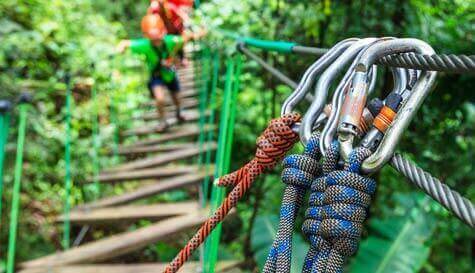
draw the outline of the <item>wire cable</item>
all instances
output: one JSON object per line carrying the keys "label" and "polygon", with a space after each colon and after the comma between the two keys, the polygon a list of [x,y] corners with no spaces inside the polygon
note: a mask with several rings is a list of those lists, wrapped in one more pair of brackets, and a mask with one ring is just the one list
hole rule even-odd
{"label": "wire cable", "polygon": [[414,184],[450,211],[454,213],[458,218],[473,228],[475,227],[475,207],[472,202],[461,195],[461,194],[453,190],[448,186],[422,169],[403,157],[399,154],[395,154],[390,161],[390,165],[407,178]]}

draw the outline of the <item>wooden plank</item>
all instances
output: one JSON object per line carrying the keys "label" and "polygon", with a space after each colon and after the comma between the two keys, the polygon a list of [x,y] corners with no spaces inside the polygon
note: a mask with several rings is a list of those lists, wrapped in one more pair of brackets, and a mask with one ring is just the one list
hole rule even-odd
{"label": "wooden plank", "polygon": [[195,78],[195,74],[193,73],[187,72],[183,72],[185,73],[178,73],[178,76],[180,81],[193,80]]}
{"label": "wooden plank", "polygon": [[[92,224],[131,221],[136,221],[142,219],[154,220],[154,221],[170,217],[187,214],[198,211],[200,207],[199,203],[193,201],[191,202],[169,203],[146,205],[132,205],[109,208],[102,208],[91,210],[75,210],[70,213],[69,219],[72,223],[79,224]],[[61,222],[64,221],[65,217],[60,215],[55,221]]]}
{"label": "wooden plank", "polygon": [[[195,103],[199,103],[197,98],[193,97],[181,97],[182,107],[183,109],[183,105],[192,105]],[[174,110],[175,108],[173,101],[172,101],[170,97],[169,99],[168,96],[165,102],[165,107],[167,110],[168,111]],[[155,101],[153,100],[149,100],[151,101],[147,101],[146,104],[154,107],[155,109]],[[136,119],[137,119],[137,117],[133,117]],[[151,111],[152,113],[155,111]]]}
{"label": "wooden plank", "polygon": [[141,147],[137,147],[126,150],[120,149],[119,152],[120,155],[126,155],[141,154],[159,152],[167,152],[176,150],[189,148],[193,147],[197,145],[196,143],[176,143],[172,144],[167,144],[147,146]]}
{"label": "wooden plank", "polygon": [[[163,263],[144,263],[142,264],[94,264],[76,265],[52,267],[32,268],[20,270],[19,273],[158,273],[163,272],[167,264]],[[217,263],[216,272],[223,273],[240,273],[241,271],[238,266],[240,262],[230,261],[221,261]],[[190,261],[185,263],[178,273],[196,273],[201,272],[201,263]]]}
{"label": "wooden plank", "polygon": [[[178,93],[179,94],[178,96],[183,99],[187,98],[191,98],[196,96],[198,95],[198,91],[194,88],[194,85],[187,84],[187,85],[181,87],[183,90]],[[146,107],[155,106],[155,101],[152,99],[143,104],[143,106],[148,106]],[[171,97],[170,96],[166,96],[166,105],[171,105],[172,103]]]}
{"label": "wooden plank", "polygon": [[[200,128],[196,125],[187,125],[183,127],[180,127],[179,130],[172,130],[166,133],[160,134],[157,138],[153,138],[137,141],[132,144],[124,146],[119,146],[119,151],[125,151],[132,148],[158,144],[182,138],[192,137],[200,134]],[[215,127],[213,126],[205,126],[204,131],[206,132]],[[174,129],[179,127],[175,127]]]}
{"label": "wooden plank", "polygon": [[[199,105],[199,101],[197,98],[191,97],[189,98],[183,98],[181,101],[181,109],[187,109],[194,108],[195,106]],[[151,110],[144,113],[139,116],[134,116],[133,119],[143,119],[144,117],[148,117],[156,114],[156,110],[154,106],[154,109]],[[165,104],[165,110],[169,113],[174,113],[175,109],[175,104],[171,101],[167,101]]]}
{"label": "wooden plank", "polygon": [[[145,125],[125,131],[121,134],[124,136],[138,136],[156,133],[164,132],[163,130],[158,128],[159,127],[157,122],[150,122]],[[200,117],[199,111],[193,110],[189,111],[183,112],[185,118],[185,122],[190,122],[197,121]],[[167,118],[167,124],[172,127],[166,130],[172,130],[174,125],[179,123],[175,116]],[[209,111],[204,114],[208,115]]]}
{"label": "wooden plank", "polygon": [[[105,183],[105,182],[114,183],[134,180],[155,179],[164,178],[174,176],[195,172],[199,169],[197,166],[167,166],[163,167],[150,169],[144,169],[132,171],[120,172],[118,171],[105,173],[101,173],[98,177],[98,181]],[[86,182],[93,183],[95,180],[91,178]]]}
{"label": "wooden plank", "polygon": [[[207,175],[202,171],[188,174],[160,180],[153,184],[141,187],[138,189],[119,195],[107,197],[88,203],[78,206],[73,210],[87,210],[99,208],[124,204],[159,194],[165,192],[188,187],[200,184]],[[211,166],[208,176],[212,176],[214,172],[214,167]]]}
{"label": "wooden plank", "polygon": [[[192,108],[194,108],[199,105],[199,101],[196,99],[193,98],[182,101],[180,108],[183,110],[189,110]],[[147,112],[140,116],[136,117],[133,118],[136,119],[142,119],[147,121],[151,120],[155,120],[159,119],[159,117],[156,109],[153,110],[148,112]],[[171,116],[176,114],[175,109],[177,108],[173,105],[171,105],[165,107],[166,112],[167,116]]]}
{"label": "wooden plank", "polygon": [[89,243],[61,252],[50,255],[34,260],[19,264],[21,268],[53,267],[56,266],[103,261],[142,249],[148,245],[155,243],[168,238],[173,235],[195,227],[205,221],[208,215],[208,211],[202,210],[202,211],[179,216],[166,219],[157,223],[135,230],[115,235]]}
{"label": "wooden plank", "polygon": [[202,148],[197,145],[192,148],[174,151],[173,153],[161,154],[151,157],[140,159],[119,165],[103,171],[103,173],[111,173],[149,168],[173,162],[179,160],[187,159],[194,156],[198,155],[200,152],[208,150],[214,150],[218,147],[214,141],[210,143],[205,143]]}

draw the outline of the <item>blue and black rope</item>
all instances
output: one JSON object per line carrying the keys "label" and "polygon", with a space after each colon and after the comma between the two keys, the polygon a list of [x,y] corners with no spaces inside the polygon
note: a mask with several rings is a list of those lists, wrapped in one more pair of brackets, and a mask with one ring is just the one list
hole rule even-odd
{"label": "blue and black rope", "polygon": [[290,272],[292,251],[292,235],[295,225],[295,221],[307,191],[310,187],[313,180],[321,174],[321,167],[319,161],[321,157],[319,146],[320,133],[315,133],[309,140],[302,155],[291,155],[286,157],[283,161],[283,167],[282,180],[286,185],[283,196],[280,212],[280,217],[278,231],[266,261],[263,271],[265,273],[283,273]]}
{"label": "blue and black rope", "polygon": [[339,151],[338,142],[333,143],[323,161],[323,168],[324,176],[318,178],[312,183],[309,204],[306,214],[306,218],[302,229],[310,241],[311,247],[307,255],[302,272],[342,273],[345,260],[356,252],[372,196],[376,189],[376,182],[372,179],[359,174],[362,161],[372,153],[366,148],[357,148],[351,154],[348,162],[342,170],[338,170],[337,166]]}

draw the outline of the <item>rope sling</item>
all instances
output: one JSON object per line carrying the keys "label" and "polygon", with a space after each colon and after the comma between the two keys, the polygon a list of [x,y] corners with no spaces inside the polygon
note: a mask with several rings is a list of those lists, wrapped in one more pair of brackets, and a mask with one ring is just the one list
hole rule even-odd
{"label": "rope sling", "polygon": [[295,225],[295,221],[307,190],[311,190],[308,209],[306,211],[306,219],[302,228],[303,232],[309,239],[311,247],[306,257],[302,272],[341,272],[347,257],[353,255],[356,251],[362,228],[362,224],[366,219],[368,207],[377,185],[374,180],[359,175],[359,170],[362,162],[371,152],[364,148],[355,149],[343,170],[338,170],[339,154],[338,142],[334,142],[320,164],[321,154],[319,150],[320,133],[313,134],[306,146],[303,155],[290,155],[283,160],[282,181],[287,185],[284,191],[280,213],[279,227],[262,272],[267,273],[275,272],[284,273],[290,272],[291,268],[292,246],[292,235]]}
{"label": "rope sling", "polygon": [[285,272],[290,272],[292,251],[292,235],[298,213],[303,203],[305,195],[315,178],[321,175],[321,165],[319,161],[321,157],[319,146],[320,133],[314,133],[307,144],[302,155],[291,155],[286,157],[283,161],[282,181],[286,184],[282,200],[278,230],[262,272],[264,273]]}
{"label": "rope sling", "polygon": [[322,176],[313,181],[309,201],[309,207],[306,212],[306,219],[303,225],[302,230],[309,240],[311,245],[305,260],[302,272],[319,272],[338,273],[343,271],[343,267],[348,257],[352,256],[357,250],[363,227],[363,223],[367,217],[367,211],[376,188],[376,180],[360,175],[361,163],[372,153],[367,148],[357,148],[351,153],[348,161],[342,169],[337,166],[340,159],[339,143],[335,141],[324,157],[322,166],[323,172]]}
{"label": "rope sling", "polygon": [[293,146],[298,140],[298,134],[293,131],[292,127],[296,122],[300,121],[300,115],[296,113],[291,113],[272,120],[268,126],[257,140],[257,149],[254,158],[248,163],[237,171],[219,178],[218,186],[234,186],[219,208],[208,218],[198,231],[168,266],[164,270],[165,273],[176,273],[190,257],[195,250],[199,247],[210,234],[213,229],[228,215],[231,209],[235,207],[240,198],[244,195],[258,176],[268,169],[272,169]]}

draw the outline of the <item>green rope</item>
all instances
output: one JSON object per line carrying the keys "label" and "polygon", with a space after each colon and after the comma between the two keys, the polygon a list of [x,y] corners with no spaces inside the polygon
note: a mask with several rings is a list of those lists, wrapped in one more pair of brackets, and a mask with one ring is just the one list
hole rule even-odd
{"label": "green rope", "polygon": [[111,87],[112,91],[110,97],[109,96],[110,101],[109,108],[110,122],[113,127],[113,138],[112,151],[113,155],[112,162],[114,165],[118,164],[119,160],[119,156],[120,136],[118,116],[117,100],[116,96],[117,92],[117,86],[114,79],[112,79],[112,85]]}
{"label": "green rope", "polygon": [[72,92],[70,80],[68,78],[67,82],[66,97],[66,114],[65,143],[65,153],[64,157],[65,163],[65,182],[64,211],[63,213],[65,218],[63,224],[63,236],[62,245],[64,249],[68,249],[70,246],[70,219],[71,197],[72,180],[71,169],[71,128],[72,96]]}
{"label": "green rope", "polygon": [[248,46],[257,48],[269,51],[273,51],[281,53],[291,53],[293,48],[298,45],[296,43],[284,41],[277,41],[265,40],[242,36],[235,32],[230,31],[222,29],[216,29],[218,33],[219,33],[226,37],[237,41],[243,43]]}
{"label": "green rope", "polygon": [[118,111],[116,99],[114,95],[113,94],[110,98],[110,121],[113,127],[113,145],[112,149],[113,153],[113,165],[118,164],[119,160],[119,154],[120,138],[120,134],[118,120]]}
{"label": "green rope", "polygon": [[8,139],[8,135],[10,119],[10,114],[7,112],[0,114],[0,226],[1,228],[2,211],[2,207],[3,185],[3,175],[4,171],[5,151],[5,147],[7,143]]}
{"label": "green rope", "polygon": [[15,166],[14,181],[12,197],[11,214],[10,218],[9,241],[7,263],[7,273],[14,273],[15,257],[16,247],[17,233],[20,202],[21,178],[22,174],[23,156],[24,144],[25,140],[26,124],[28,105],[23,103],[18,106],[19,110],[19,122],[17,142],[17,146]]}
{"label": "green rope", "polygon": [[100,149],[99,126],[99,109],[97,95],[97,90],[95,82],[92,87],[91,94],[93,102],[93,114],[92,129],[93,151],[93,174],[94,196],[97,199],[100,195],[101,189],[100,180],[99,182],[100,166],[99,149]]}
{"label": "green rope", "polygon": [[[199,126],[200,131],[199,138],[199,147],[198,166],[202,167],[205,156],[204,144],[206,139],[205,124],[206,126],[206,118],[205,114],[207,106],[208,93],[208,89],[210,77],[210,54],[208,49],[204,53],[203,59],[202,71],[201,75],[202,81],[200,93],[200,104],[199,109],[200,113]],[[202,188],[201,201],[200,199],[202,205],[205,205],[209,189],[208,184],[203,182]]]}
{"label": "green rope", "polygon": [[[210,112],[207,123],[207,126],[213,126],[214,124],[216,103],[216,93],[218,83],[219,75],[220,58],[218,52],[214,52],[212,58],[212,74],[210,95],[210,99],[208,108]],[[205,178],[203,183],[205,196],[207,196],[209,189],[210,178],[211,164],[211,156],[212,154],[211,149],[207,149],[205,157]],[[214,128],[209,128],[207,133],[206,140],[209,144],[213,141],[214,137]],[[206,203],[202,205],[206,207]]]}
{"label": "green rope", "polygon": [[206,106],[208,94],[209,69],[209,65],[210,59],[209,52],[210,51],[206,50],[203,55],[201,59],[202,63],[201,82],[200,88],[199,107],[200,116],[199,121],[199,127],[200,131],[198,139],[199,141],[199,151],[200,151],[198,159],[198,166],[202,165],[204,158],[203,148],[205,140],[205,134],[204,127],[206,118],[205,116]]}
{"label": "green rope", "polygon": [[[228,58],[226,65],[226,75],[224,97],[222,108],[222,116],[220,122],[220,126],[217,163],[217,167],[215,179],[229,172],[230,162],[230,158],[232,143],[232,132],[230,129],[234,129],[234,121],[235,114],[231,113],[232,111],[236,109],[234,95],[233,83],[235,66],[235,60],[232,58]],[[204,270],[205,273],[214,273],[217,260],[219,242],[222,226],[220,223],[211,234],[211,235],[206,246],[207,250],[207,263]],[[225,188],[213,186],[211,205],[212,206],[211,210],[215,211],[223,201],[225,193]]]}

